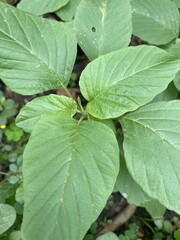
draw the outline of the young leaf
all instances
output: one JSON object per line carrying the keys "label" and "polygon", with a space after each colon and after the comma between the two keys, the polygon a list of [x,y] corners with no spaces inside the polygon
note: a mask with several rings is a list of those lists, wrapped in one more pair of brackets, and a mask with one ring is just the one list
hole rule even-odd
{"label": "young leaf", "polygon": [[35,127],[25,150],[23,170],[24,175],[25,203],[24,216],[22,230],[22,238],[28,240],[37,239],[50,240],[69,239],[67,240],[82,239],[92,223],[98,216],[102,210],[108,197],[111,193],[113,189],[119,169],[119,151],[117,141],[112,130],[104,124],[93,121],[85,121],[81,122],[66,116],[57,116],[57,114],[52,114],[41,119]]}
{"label": "young leaf", "polygon": [[132,111],[149,102],[158,94],[167,88],[168,84],[172,81],[175,75],[180,68],[180,60],[172,60],[170,55],[161,49],[151,46],[140,46],[136,47],[131,47],[107,54],[91,62],[82,73],[80,81],[80,85],[82,93],[89,102],[87,105],[88,112],[95,117],[102,119],[111,118],[115,118],[122,115],[128,111]]}
{"label": "young leaf", "polygon": [[28,132],[31,132],[36,124],[42,116],[47,115],[63,113],[64,114],[71,117],[76,113],[76,106],[77,108],[76,102],[69,98],[68,97],[51,94],[51,95],[36,98],[30,102],[24,107],[21,110],[16,119],[16,124],[23,129]]}
{"label": "young leaf", "polygon": [[171,101],[169,102],[159,102],[150,104],[132,113],[126,115],[120,119],[124,133],[124,149],[126,162],[128,169],[133,177],[147,194],[153,198],[157,199],[161,203],[168,208],[180,213],[180,192],[177,190],[180,186],[180,177],[179,173],[180,169],[180,160],[179,162],[180,154],[180,101]]}
{"label": "young leaf", "polygon": [[64,21],[72,21],[74,19],[76,12],[78,6],[81,0],[70,0],[67,5],[61,8],[57,11],[56,12],[57,15]]}
{"label": "young leaf", "polygon": [[80,3],[76,13],[75,20],[75,29],[77,33],[77,37],[78,43],[90,60],[94,59],[101,55],[128,46],[130,41],[132,32],[131,15],[131,8],[129,0],[110,0],[92,1],[82,0]]}
{"label": "young leaf", "polygon": [[168,0],[132,0],[131,2],[132,8],[132,12],[133,34],[137,36],[146,41],[156,45],[165,44],[178,37],[179,31],[179,12],[177,7],[172,1]]}
{"label": "young leaf", "polygon": [[116,236],[118,235],[116,235],[112,232],[109,232],[103,235],[98,237],[97,240],[118,240],[120,239]]}
{"label": "young leaf", "polygon": [[72,31],[68,25],[30,15],[7,4],[0,3],[0,63],[0,78],[14,91],[25,95],[32,94],[52,89],[61,88],[67,85],[67,81],[69,80],[76,55],[76,40]]}
{"label": "young leaf", "polygon": [[9,240],[21,240],[21,232],[19,231],[15,231],[11,233]]}
{"label": "young leaf", "polygon": [[154,199],[150,200],[152,201],[146,202],[142,204],[141,205],[146,208],[146,209],[151,216],[154,221],[155,224],[160,228],[162,228],[163,224],[164,212],[165,214],[166,209],[163,205],[159,203],[160,202]]}
{"label": "young leaf", "polygon": [[15,209],[11,206],[6,204],[0,204],[0,235],[6,231],[14,224],[16,217],[16,213]]}
{"label": "young leaf", "polygon": [[21,240],[21,232],[19,231],[15,231],[11,233],[9,240]]}
{"label": "young leaf", "polygon": [[21,0],[19,4],[16,6],[20,9],[33,14],[38,15],[42,15],[49,12],[53,12],[59,9],[67,4],[69,0],[35,0],[30,0],[32,1],[26,0]]}
{"label": "young leaf", "polygon": [[130,174],[127,168],[124,160],[122,156],[121,159],[121,166],[116,182],[116,189],[126,198],[129,203],[139,206],[143,203],[150,201],[151,199],[134,180]]}

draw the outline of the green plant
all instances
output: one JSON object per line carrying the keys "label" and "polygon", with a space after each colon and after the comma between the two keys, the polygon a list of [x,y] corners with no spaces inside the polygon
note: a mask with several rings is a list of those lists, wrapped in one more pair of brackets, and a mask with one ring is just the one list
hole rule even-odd
{"label": "green plant", "polygon": [[135,224],[130,224],[129,227],[129,229],[125,231],[125,233],[120,235],[119,238],[121,240],[142,240],[139,238],[137,238],[138,226]]}
{"label": "green plant", "polygon": [[[72,12],[70,7],[64,11],[71,11],[68,19],[75,15],[73,23],[64,23],[51,20],[32,15],[0,2],[0,76],[3,82],[14,91],[23,95],[30,95],[53,89],[63,88],[69,97],[52,94],[34,99],[23,108],[16,119],[16,124],[27,132],[31,132],[31,136],[25,150],[23,159],[24,211],[21,232],[21,240],[30,240],[83,239],[92,222],[98,217],[115,185],[118,190],[126,197],[129,202],[138,205],[156,200],[166,207],[180,213],[179,171],[180,167],[179,157],[180,141],[180,103],[177,99],[180,79],[176,75],[180,70],[180,55],[174,54],[171,48],[152,46],[166,44],[179,37],[179,12],[177,7],[171,0],[108,0],[94,1],[82,0],[76,10]],[[77,43],[91,61],[84,70],[80,77],[80,90],[88,104],[82,104],[80,98],[75,102],[67,88],[75,60]],[[31,5],[22,0],[17,7],[38,15],[48,12],[57,10],[61,7],[54,4],[55,8],[43,9],[49,5],[35,8],[38,12],[29,9]],[[132,33],[151,45],[129,46]]]}

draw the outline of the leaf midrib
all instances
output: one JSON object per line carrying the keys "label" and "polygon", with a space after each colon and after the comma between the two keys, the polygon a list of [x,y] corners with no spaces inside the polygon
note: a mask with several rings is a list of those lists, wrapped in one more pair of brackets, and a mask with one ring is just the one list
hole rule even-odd
{"label": "leaf midrib", "polygon": [[[137,120],[131,118],[125,117],[123,118],[130,121],[133,121],[131,122],[136,123],[142,127],[145,128],[149,129],[152,133],[153,131],[153,134],[155,134],[160,138],[162,142],[164,141],[168,143],[168,144],[179,152],[180,152],[178,148],[173,145],[164,135],[160,134],[161,133],[157,130],[159,129],[156,129],[147,124],[140,122]],[[159,120],[161,120],[160,118]]]}
{"label": "leaf midrib", "polygon": [[133,74],[126,76],[128,77],[123,78],[117,82],[109,86],[105,86],[107,87],[102,91],[101,90],[98,94],[96,91],[96,95],[91,98],[91,100],[89,97],[89,102],[91,102],[97,100],[97,98],[110,90],[110,89],[115,88],[119,85],[120,82],[122,82],[127,79],[133,76],[142,72],[150,69],[154,67],[159,66],[162,64],[167,63],[172,61],[164,61],[162,62],[157,63],[159,64],[155,64],[149,67],[145,68],[142,70],[135,72]]}
{"label": "leaf midrib", "polygon": [[[19,44],[19,46],[26,50],[29,54],[36,58],[39,62],[39,63],[44,64],[44,65],[50,72],[50,74],[51,72],[53,76],[54,74],[55,79],[57,79],[60,83],[64,89],[65,88],[66,88],[64,84],[59,77],[55,71],[54,73],[54,70],[49,67],[48,64],[46,64],[43,60],[38,57],[40,56],[35,55],[35,53],[30,49],[26,46],[24,45],[18,40],[1,29],[0,32],[1,32],[6,36],[7,36],[15,42]],[[3,18],[5,17],[2,14]],[[16,16],[15,13],[14,15]]]}

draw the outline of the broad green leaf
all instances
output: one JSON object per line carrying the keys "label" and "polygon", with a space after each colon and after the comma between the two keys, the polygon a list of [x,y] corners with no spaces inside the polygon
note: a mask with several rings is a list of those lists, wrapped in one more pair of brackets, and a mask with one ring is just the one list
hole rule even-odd
{"label": "broad green leaf", "polygon": [[[154,98],[152,102],[162,101],[166,101],[175,100],[177,99],[179,91],[178,93],[178,91],[174,84],[174,82],[171,82],[168,86],[166,90],[159,94]],[[175,75],[177,76],[177,75],[179,72]]]}
{"label": "broad green leaf", "polygon": [[104,119],[102,120],[94,117],[90,115],[89,116],[88,115],[89,119],[95,121],[100,122],[106,125],[112,129],[115,134],[116,134],[116,128],[114,123],[112,119]]}
{"label": "broad green leaf", "polygon": [[180,240],[180,229],[176,230],[174,233],[174,237],[176,240]]}
{"label": "broad green leaf", "polygon": [[30,102],[24,107],[21,110],[19,114],[16,119],[16,124],[23,129],[28,132],[31,132],[36,124],[42,116],[46,115],[50,115],[54,113],[58,114],[61,113],[71,117],[76,113],[76,106],[77,108],[76,102],[69,98],[68,97],[51,94],[51,95],[36,98]]}
{"label": "broad green leaf", "polygon": [[9,240],[21,240],[21,232],[19,231],[15,231],[11,233]]}
{"label": "broad green leaf", "polygon": [[176,5],[179,9],[180,7],[180,0],[172,0]]}
{"label": "broad green leaf", "polygon": [[16,213],[15,209],[11,206],[6,204],[0,204],[0,235],[5,232],[14,224],[16,217]]}
{"label": "broad green leaf", "polygon": [[143,203],[149,201],[151,199],[134,180],[130,174],[127,168],[124,160],[122,156],[121,158],[121,168],[118,175],[116,183],[116,189],[126,198],[129,203],[139,206]]}
{"label": "broad green leaf", "polygon": [[178,57],[179,59],[180,57],[180,38],[179,38],[177,39],[176,39],[166,45],[161,46],[161,48],[162,48],[171,54]]}
{"label": "broad green leaf", "polygon": [[81,0],[70,0],[67,5],[59,9],[56,13],[63,21],[72,21],[74,19],[76,12],[78,6]]}
{"label": "broad green leaf", "polygon": [[178,37],[179,31],[179,12],[177,7],[172,1],[168,0],[133,0],[131,1],[132,11],[133,34],[137,36],[146,41],[156,45],[165,44]]}
{"label": "broad green leaf", "polygon": [[128,46],[130,41],[132,32],[131,19],[131,8],[129,0],[108,0],[92,1],[82,0],[79,5],[76,14],[74,22],[75,29],[77,33],[77,37],[78,43],[89,59],[92,60],[106,53],[123,48]]}
{"label": "broad green leaf", "polygon": [[98,237],[97,240],[118,240],[120,239],[116,236],[118,235],[116,235],[112,232],[109,232],[103,235]]}
{"label": "broad green leaf", "polygon": [[21,94],[28,95],[52,89],[61,88],[67,85],[67,81],[69,80],[76,55],[76,39],[71,29],[68,25],[51,20],[49,20],[30,15],[6,4],[0,3],[1,12],[0,13],[0,77],[12,90]]}
{"label": "broad green leaf", "polygon": [[164,216],[166,209],[163,205],[159,203],[159,201],[153,199],[150,201],[146,202],[142,204],[141,205],[146,208],[146,209],[151,216],[154,221],[155,224],[160,228],[162,228],[164,219]]}
{"label": "broad green leaf", "polygon": [[112,130],[104,124],[93,121],[84,121],[80,122],[67,116],[52,114],[43,118],[38,122],[33,131],[24,153],[23,172],[24,176],[25,202],[24,217],[22,229],[22,238],[28,240],[37,239],[50,240],[69,239],[67,240],[82,239],[93,221],[95,221],[105,205],[107,199],[113,189],[119,169],[119,151],[117,141]]}
{"label": "broad green leaf", "polygon": [[15,231],[11,233],[9,240],[21,240],[21,232],[19,231]]}
{"label": "broad green leaf", "polygon": [[93,61],[86,67],[81,76],[80,85],[82,93],[89,102],[87,105],[87,111],[95,117],[102,119],[111,118],[115,118],[122,115],[128,111],[132,111],[149,102],[158,94],[167,88],[168,84],[172,81],[175,75],[180,68],[180,60],[172,60],[171,56],[163,50],[152,46],[140,46],[136,47],[131,47],[107,54]]}
{"label": "broad green leaf", "polygon": [[42,15],[49,12],[53,12],[59,9],[67,4],[69,0],[35,0],[21,0],[19,4],[16,6],[20,9],[33,14],[38,15]]}
{"label": "broad green leaf", "polygon": [[147,194],[153,198],[157,199],[162,204],[168,208],[180,213],[180,191],[178,191],[180,184],[180,174],[179,176],[180,167],[180,101],[176,100],[176,101],[152,103],[132,113],[126,115],[120,119],[124,133],[124,143],[123,147],[124,149],[126,162],[129,172]]}
{"label": "broad green leaf", "polygon": [[0,203],[4,203],[6,199],[11,197],[15,194],[16,188],[15,186],[7,182],[4,182],[0,184]]}

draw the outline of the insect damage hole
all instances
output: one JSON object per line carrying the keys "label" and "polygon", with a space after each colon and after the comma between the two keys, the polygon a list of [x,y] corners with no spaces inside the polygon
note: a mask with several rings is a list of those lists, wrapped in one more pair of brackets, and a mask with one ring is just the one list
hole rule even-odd
{"label": "insect damage hole", "polygon": [[96,28],[94,27],[91,28],[92,32],[96,32]]}

